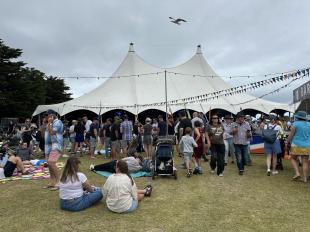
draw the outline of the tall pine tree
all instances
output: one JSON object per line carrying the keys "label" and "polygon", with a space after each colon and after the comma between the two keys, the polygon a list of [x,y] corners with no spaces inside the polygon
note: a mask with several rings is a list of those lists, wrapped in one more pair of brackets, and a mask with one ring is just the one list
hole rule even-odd
{"label": "tall pine tree", "polygon": [[65,85],[64,80],[53,77],[48,77],[42,72],[33,68],[24,67],[26,63],[16,60],[22,55],[22,50],[20,49],[11,48],[3,43],[3,42],[0,38],[0,86],[1,84],[0,93],[0,117],[17,117],[21,118],[30,117],[37,105],[44,104],[52,104],[66,101],[71,99],[71,94],[66,92],[71,89]]}

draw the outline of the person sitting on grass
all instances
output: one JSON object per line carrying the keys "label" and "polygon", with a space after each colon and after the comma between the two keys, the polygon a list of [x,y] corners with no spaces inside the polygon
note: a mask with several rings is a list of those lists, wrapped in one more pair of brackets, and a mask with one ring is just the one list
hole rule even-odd
{"label": "person sitting on grass", "polygon": [[[128,172],[130,173],[134,173],[140,171],[142,168],[143,157],[141,156],[134,156],[132,157],[126,157],[122,159],[122,160],[126,162],[128,166]],[[113,160],[113,161],[102,164],[96,165],[94,166],[92,163],[90,166],[90,170],[93,171],[103,171],[112,173],[116,173],[116,166],[117,160]]]}
{"label": "person sitting on grass", "polygon": [[138,201],[141,201],[145,196],[150,198],[152,190],[152,186],[150,185],[146,186],[144,190],[138,190],[136,184],[132,178],[129,174],[128,167],[127,163],[123,160],[121,160],[116,162],[116,174],[109,176],[105,183],[103,187],[103,194],[106,199],[106,203],[109,210],[113,212],[120,213],[127,213],[132,212],[136,210],[138,206]]}
{"label": "person sitting on grass", "polygon": [[191,138],[192,130],[190,127],[186,127],[185,131],[185,135],[183,136],[182,137],[180,141],[180,147],[184,148],[183,149],[182,153],[184,156],[184,158],[187,170],[187,177],[191,177],[192,173],[191,165],[192,159],[193,154],[194,150],[193,148],[198,146],[192,136]]}
{"label": "person sitting on grass", "polygon": [[5,155],[1,158],[0,163],[0,179],[6,178],[12,176],[16,168],[17,168],[18,171],[22,173],[22,175],[28,175],[29,173],[25,168],[21,158],[14,155]]}
{"label": "person sitting on grass", "polygon": [[97,187],[92,186],[88,183],[87,178],[82,172],[79,172],[79,166],[81,162],[75,157],[70,157],[67,161],[64,168],[62,175],[60,179],[59,191],[60,201],[60,208],[64,210],[71,211],[80,211],[85,209],[100,201],[103,197],[101,189]]}
{"label": "person sitting on grass", "polygon": [[17,156],[21,158],[22,161],[30,161],[32,156],[32,154],[31,149],[27,147],[27,143],[22,143],[18,149],[16,151]]}

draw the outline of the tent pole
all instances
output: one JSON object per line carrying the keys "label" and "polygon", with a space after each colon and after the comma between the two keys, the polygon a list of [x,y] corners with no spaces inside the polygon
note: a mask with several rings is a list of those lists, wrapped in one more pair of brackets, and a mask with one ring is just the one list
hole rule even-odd
{"label": "tent pole", "polygon": [[166,113],[166,139],[168,136],[168,110],[167,95],[167,72],[166,70],[164,71],[165,75],[165,97]]}

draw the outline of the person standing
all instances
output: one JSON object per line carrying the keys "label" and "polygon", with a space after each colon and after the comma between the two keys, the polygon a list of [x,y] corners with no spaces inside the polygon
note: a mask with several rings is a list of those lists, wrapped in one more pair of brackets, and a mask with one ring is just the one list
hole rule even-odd
{"label": "person standing", "polygon": [[132,121],[130,121],[127,114],[124,115],[124,120],[120,125],[120,132],[122,135],[121,148],[122,146],[123,152],[124,153],[126,157],[127,156],[127,152],[128,146],[130,143],[132,139],[133,129],[133,125]]}
{"label": "person standing", "polygon": [[120,143],[121,134],[120,133],[120,119],[117,115],[116,117],[115,115],[113,124],[111,126],[111,139],[112,147],[111,157],[114,161],[115,160],[119,158],[121,146]]}
{"label": "person standing", "polygon": [[159,115],[158,118],[158,136],[166,136],[167,130],[167,124],[164,120],[162,115]]}
{"label": "person standing", "polygon": [[[197,142],[197,147],[194,148],[193,160],[195,165],[195,170],[194,168],[193,174],[202,174],[201,161],[202,156],[204,151],[205,135],[203,127],[203,124],[199,121],[198,120],[194,122],[194,137],[196,144]],[[208,138],[209,140],[209,137]]]}
{"label": "person standing", "polygon": [[31,132],[32,134],[31,127],[31,122],[30,118],[27,118],[25,121],[24,127],[23,125],[21,132],[22,132],[22,141],[23,143],[27,143],[27,147],[30,147],[30,143],[32,139]]}
{"label": "person standing", "polygon": [[99,130],[99,122],[97,117],[95,117],[94,119],[93,117],[93,122],[90,126],[89,135],[90,133],[90,157],[91,159],[95,158],[95,151],[97,147],[97,141]]}
{"label": "person standing", "polygon": [[210,150],[211,148],[211,159],[210,161],[211,173],[214,173],[216,168],[217,168],[217,175],[221,177],[223,177],[224,168],[224,164],[225,148],[223,135],[224,133],[224,129],[222,125],[221,125],[219,121],[219,117],[217,115],[213,115],[211,119],[212,120],[206,130],[210,139],[211,145]]}
{"label": "person standing", "polygon": [[243,113],[239,112],[237,115],[237,117],[236,121],[233,125],[233,130],[232,130],[234,146],[235,150],[235,155],[237,163],[237,166],[239,170],[239,175],[243,175],[244,173],[244,167],[246,163],[246,155],[248,151],[248,138],[251,137],[251,128],[248,122],[245,121],[245,117]]}
{"label": "person standing", "polygon": [[82,156],[83,152],[84,135],[86,129],[81,118],[79,118],[77,123],[78,124],[74,126],[74,130],[76,134],[75,141],[75,147],[74,152],[77,152],[78,147],[80,147],[80,156]]}
{"label": "person standing", "polygon": [[260,125],[263,130],[272,130],[276,131],[277,135],[275,136],[277,136],[276,140],[272,143],[265,141],[264,142],[264,150],[267,157],[266,166],[267,164],[267,176],[270,176],[271,174],[271,164],[272,166],[272,175],[274,175],[278,174],[278,171],[276,170],[277,160],[277,154],[281,152],[281,150],[279,138],[278,138],[280,133],[282,133],[282,128],[277,124],[276,123],[276,117],[271,115],[269,124],[265,124],[263,123]]}
{"label": "person standing", "polygon": [[105,125],[103,127],[104,147],[105,145],[105,154],[106,158],[109,157],[111,149],[111,131],[112,119],[110,118],[109,117],[106,121]]}
{"label": "person standing", "polygon": [[308,119],[306,111],[298,111],[295,115],[295,121],[291,127],[290,133],[285,143],[286,149],[288,148],[288,144],[291,143],[291,148],[290,152],[291,160],[292,165],[295,171],[295,175],[292,180],[297,180],[301,178],[301,175],[299,170],[298,161],[298,157],[301,157],[303,175],[302,179],[304,183],[308,181],[308,172],[309,170],[308,163],[310,152],[310,122],[306,120]]}
{"label": "person standing", "polygon": [[142,130],[143,138],[143,143],[145,154],[145,158],[149,158],[151,157],[152,147],[152,139],[153,141],[152,134],[152,128],[153,128],[151,124],[151,120],[150,118],[146,118],[145,123]]}
{"label": "person standing", "polygon": [[186,176],[191,178],[192,172],[191,166],[193,153],[194,151],[194,147],[195,147],[199,146],[197,144],[191,135],[192,135],[192,130],[190,127],[186,127],[188,128],[185,128],[185,134],[180,140],[180,146],[183,148],[182,153],[184,157],[185,164],[186,166],[187,172]]}
{"label": "person standing", "polygon": [[45,134],[45,154],[47,154],[48,158],[47,162],[50,174],[50,184],[45,187],[53,191],[58,190],[59,188],[58,183],[59,185],[59,174],[58,169],[56,165],[56,163],[61,155],[62,148],[63,144],[63,123],[57,118],[56,113],[56,112],[52,110],[47,110],[48,116],[48,121],[47,130]]}
{"label": "person standing", "polygon": [[69,129],[69,136],[71,144],[71,154],[74,154],[75,152],[75,144],[76,132],[74,130],[75,125],[76,127],[77,122],[76,120],[72,120],[72,124]]}
{"label": "person standing", "polygon": [[224,129],[224,133],[223,138],[224,136],[225,152],[225,165],[227,165],[228,161],[228,154],[230,154],[232,159],[232,163],[234,163],[235,156],[234,151],[233,137],[232,133],[233,125],[233,117],[229,115],[226,115],[225,117],[225,121],[223,124]]}

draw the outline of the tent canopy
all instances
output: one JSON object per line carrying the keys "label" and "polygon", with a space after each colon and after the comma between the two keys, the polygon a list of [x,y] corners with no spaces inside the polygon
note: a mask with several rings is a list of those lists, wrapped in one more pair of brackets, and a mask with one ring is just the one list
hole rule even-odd
{"label": "tent canopy", "polygon": [[196,54],[189,60],[183,64],[172,68],[160,68],[149,64],[136,54],[131,42],[128,53],[123,61],[118,68],[109,79],[90,92],[79,97],[66,102],[52,105],[39,105],[34,112],[33,116],[41,113],[49,109],[53,109],[62,116],[76,110],[86,109],[98,114],[99,112],[103,113],[115,109],[123,109],[136,115],[143,111],[150,109],[156,109],[165,111],[165,105],[161,103],[165,102],[165,74],[167,82],[167,93],[169,112],[173,113],[184,108],[205,112],[213,108],[223,109],[235,114],[242,109],[252,109],[260,111],[267,114],[273,110],[280,109],[294,113],[294,109],[291,105],[273,102],[262,99],[243,93],[234,95],[224,96],[206,101],[199,101],[183,104],[170,102],[177,100],[219,91],[228,89],[232,87],[215,73],[207,62],[202,53],[200,44],[198,45]]}

